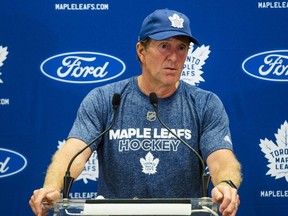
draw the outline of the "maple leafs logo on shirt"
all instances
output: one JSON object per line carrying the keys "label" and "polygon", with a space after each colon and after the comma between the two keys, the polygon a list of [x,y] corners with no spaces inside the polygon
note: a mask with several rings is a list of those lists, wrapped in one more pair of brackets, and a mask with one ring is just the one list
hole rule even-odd
{"label": "maple leafs logo on shirt", "polygon": [[[0,67],[3,66],[4,63],[3,63],[6,59],[9,52],[7,51],[7,47],[0,46]],[[0,83],[4,83],[3,82],[0,78]],[[0,77],[2,75],[1,71],[0,73]]]}
{"label": "maple leafs logo on shirt", "polygon": [[140,159],[140,162],[142,166],[142,171],[143,173],[151,175],[151,174],[155,174],[157,172],[157,168],[159,161],[159,159],[158,158],[154,159],[154,157],[151,152],[148,152],[145,157],[145,159],[143,158]]}
{"label": "maple leafs logo on shirt", "polygon": [[209,51],[209,46],[206,46],[202,45],[201,47],[197,47],[195,51],[193,51],[194,47],[194,43],[190,43],[190,45],[185,63],[182,72],[180,79],[190,84],[191,85],[199,84],[201,80],[202,81],[206,81],[201,76],[203,73],[202,68],[204,65],[206,60],[209,56],[210,50]]}
{"label": "maple leafs logo on shirt", "polygon": [[[94,151],[87,162],[86,163],[82,172],[75,181],[83,180],[83,181],[86,185],[88,182],[88,180],[97,181],[97,180],[99,176],[98,170],[99,172],[98,166],[98,162],[97,153]],[[58,141],[58,149],[62,147],[65,143],[65,140],[61,141]]]}
{"label": "maple leafs logo on shirt", "polygon": [[270,175],[276,179],[283,178],[284,176],[286,180],[288,183],[288,128],[288,124],[286,120],[282,126],[278,129],[278,133],[276,135],[275,133],[276,143],[266,138],[264,140],[260,139],[260,146],[262,151],[265,155],[265,156],[268,160],[269,164],[268,165],[269,170],[266,174],[266,175]]}

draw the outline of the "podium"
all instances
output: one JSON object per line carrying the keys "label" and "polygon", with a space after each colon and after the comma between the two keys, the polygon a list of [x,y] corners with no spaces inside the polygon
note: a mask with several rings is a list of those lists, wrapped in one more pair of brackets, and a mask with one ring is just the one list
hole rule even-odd
{"label": "podium", "polygon": [[158,199],[95,199],[91,200],[77,199],[64,199],[57,202],[53,204],[43,203],[43,207],[46,211],[48,216],[95,216],[100,215],[104,216],[113,215],[135,215],[133,216],[140,215],[160,215],[189,216],[219,216],[218,205],[212,202],[211,198],[205,198],[199,198],[169,199],[171,198],[163,199],[164,198]]}

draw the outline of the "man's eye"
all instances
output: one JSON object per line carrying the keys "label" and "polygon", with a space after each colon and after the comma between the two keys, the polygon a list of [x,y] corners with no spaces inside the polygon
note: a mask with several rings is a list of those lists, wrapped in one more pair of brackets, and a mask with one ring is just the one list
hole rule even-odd
{"label": "man's eye", "polygon": [[183,45],[184,46],[179,46],[179,50],[186,50],[187,48],[187,47]]}
{"label": "man's eye", "polygon": [[168,49],[169,48],[168,44],[161,44],[160,47],[162,49]]}

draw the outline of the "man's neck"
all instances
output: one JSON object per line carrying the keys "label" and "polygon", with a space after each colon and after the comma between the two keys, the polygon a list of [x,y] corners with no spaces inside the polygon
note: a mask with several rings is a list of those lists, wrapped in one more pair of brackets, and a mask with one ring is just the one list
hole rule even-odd
{"label": "man's neck", "polygon": [[144,77],[141,75],[137,77],[138,85],[140,89],[144,94],[148,95],[153,92],[156,93],[157,97],[160,98],[165,98],[171,96],[177,89],[179,85],[179,81],[174,85],[164,86],[160,86],[156,84],[146,81]]}

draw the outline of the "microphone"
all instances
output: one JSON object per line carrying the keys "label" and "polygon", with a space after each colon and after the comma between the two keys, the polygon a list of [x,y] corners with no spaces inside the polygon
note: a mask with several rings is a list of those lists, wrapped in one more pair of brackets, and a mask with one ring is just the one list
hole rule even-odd
{"label": "microphone", "polygon": [[208,189],[210,181],[210,175],[206,174],[205,169],[205,165],[204,161],[198,152],[182,139],[173,132],[161,119],[158,112],[158,98],[156,94],[157,93],[152,92],[151,94],[150,92],[149,98],[150,102],[152,105],[156,114],[157,119],[158,119],[162,126],[166,128],[170,133],[190,150],[197,156],[201,164],[202,168],[202,193],[203,197],[208,197]]}
{"label": "microphone", "polygon": [[109,127],[100,134],[94,139],[86,146],[81,150],[73,156],[73,157],[70,161],[67,167],[66,173],[64,177],[63,193],[63,197],[64,199],[68,199],[69,197],[69,192],[74,181],[74,178],[70,176],[70,169],[72,165],[72,164],[76,158],[78,156],[94,143],[96,141],[100,138],[112,128],[115,123],[117,112],[120,102],[120,94],[117,94],[117,93],[113,95],[112,101],[113,111],[114,111],[113,118]]}

